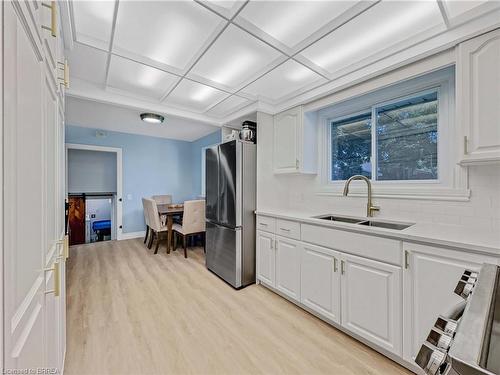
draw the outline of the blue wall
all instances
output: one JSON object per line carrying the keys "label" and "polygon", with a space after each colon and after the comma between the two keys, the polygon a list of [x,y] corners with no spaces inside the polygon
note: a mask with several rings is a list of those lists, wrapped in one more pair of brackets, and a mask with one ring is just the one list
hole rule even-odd
{"label": "blue wall", "polygon": [[189,142],[124,133],[107,131],[107,137],[97,138],[95,129],[66,125],[66,143],[74,143],[122,148],[123,168],[123,233],[142,231],[145,227],[141,197],[157,194],[172,194],[174,203],[199,197],[201,186],[201,161],[200,156],[194,158],[195,154],[201,155],[201,148],[204,144],[204,138],[209,142],[213,139],[220,139],[220,130],[194,142]]}
{"label": "blue wall", "polygon": [[201,188],[202,184],[201,183],[202,154],[202,150],[204,147],[213,145],[221,142],[221,131],[217,131],[210,134],[193,142],[192,143],[192,161],[193,159],[192,176],[193,186],[195,194],[199,195],[202,193]]}

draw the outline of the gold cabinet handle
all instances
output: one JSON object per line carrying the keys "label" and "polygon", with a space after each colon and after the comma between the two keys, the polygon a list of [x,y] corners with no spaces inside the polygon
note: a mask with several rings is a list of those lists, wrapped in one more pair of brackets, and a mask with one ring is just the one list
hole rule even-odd
{"label": "gold cabinet handle", "polygon": [[69,235],[65,235],[64,240],[64,255],[67,260],[69,257]]}
{"label": "gold cabinet handle", "polygon": [[409,269],[410,264],[409,263],[409,257],[410,255],[408,251],[406,250],[405,249],[404,259],[405,269]]}
{"label": "gold cabinet handle", "polygon": [[56,9],[56,2],[54,1],[50,1],[50,3],[44,2],[42,2],[42,6],[49,8],[51,11],[51,25],[50,27],[43,25],[42,24],[42,29],[49,30],[51,33],[52,37],[56,37],[57,35],[56,31],[57,29],[56,22],[57,18]]}
{"label": "gold cabinet handle", "polygon": [[336,273],[338,271],[337,260],[334,256],[333,261],[334,259],[334,265],[333,263],[334,267],[334,272]]}
{"label": "gold cabinet handle", "polygon": [[45,291],[45,294],[54,293],[54,297],[59,297],[60,293],[60,272],[59,261],[55,261],[53,267],[45,269],[44,271],[46,272],[53,271],[54,275],[53,274],[54,282],[54,289],[52,290]]}
{"label": "gold cabinet handle", "polygon": [[342,275],[345,274],[345,264],[344,260],[341,260],[341,273]]}
{"label": "gold cabinet handle", "polygon": [[63,72],[63,77],[58,77],[58,80],[62,81],[62,84],[66,87],[64,88],[69,88],[69,66],[67,60],[63,61],[65,62],[60,62],[56,63],[59,65],[59,70],[62,70]]}

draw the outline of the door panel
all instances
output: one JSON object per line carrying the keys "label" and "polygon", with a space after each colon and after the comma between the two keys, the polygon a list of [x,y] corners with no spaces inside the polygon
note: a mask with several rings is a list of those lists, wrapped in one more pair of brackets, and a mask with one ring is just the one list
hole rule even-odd
{"label": "door panel", "polygon": [[81,244],[85,243],[85,201],[84,197],[79,197],[73,196],[69,198],[69,231],[70,245],[74,245]]}
{"label": "door panel", "polygon": [[207,222],[206,225],[206,262],[207,268],[218,275],[236,288],[241,281],[241,229],[232,229]]}
{"label": "door panel", "polygon": [[276,288],[283,293],[293,299],[300,300],[300,269],[301,247],[300,243],[296,241],[277,237],[276,240]]}
{"label": "door panel", "polygon": [[206,149],[206,156],[205,160],[206,166],[205,170],[206,188],[206,219],[213,222],[219,222],[218,212],[219,192],[219,163],[218,146],[216,146]]}
{"label": "door panel", "polygon": [[266,232],[257,231],[257,271],[258,279],[262,282],[271,286],[275,286],[275,252],[273,247],[274,235]]}
{"label": "door panel", "polygon": [[304,244],[302,250],[301,273],[301,302],[308,307],[335,322],[340,324],[340,254],[332,250],[319,247],[314,245]]}
{"label": "door panel", "polygon": [[219,146],[219,158],[220,162],[219,167],[219,223],[234,229],[238,224],[236,219],[237,178],[237,141],[232,141],[230,142],[224,143]]}
{"label": "door panel", "polygon": [[383,263],[349,255],[342,254],[342,258],[344,273],[341,280],[342,296],[342,325],[351,331],[398,355],[402,355],[402,331],[401,268]]}

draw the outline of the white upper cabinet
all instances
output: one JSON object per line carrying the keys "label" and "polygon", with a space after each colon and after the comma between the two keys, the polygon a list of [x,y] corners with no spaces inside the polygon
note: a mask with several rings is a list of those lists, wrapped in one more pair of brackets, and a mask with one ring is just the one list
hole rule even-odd
{"label": "white upper cabinet", "polygon": [[470,165],[496,162],[500,162],[500,29],[493,31],[462,43],[458,48],[457,75],[457,102],[458,114],[457,119],[462,128],[464,139],[463,154],[461,160],[461,165]]}
{"label": "white upper cabinet", "polygon": [[341,271],[342,275],[341,286],[342,326],[349,330],[389,351],[398,355],[402,355],[402,291],[401,268],[364,258],[343,254],[341,262]]}
{"label": "white upper cabinet", "polygon": [[305,115],[301,106],[299,106],[275,115],[274,120],[273,168],[275,174],[295,173],[313,174],[317,173],[316,168],[317,149],[316,144],[316,125],[315,118],[311,118],[311,115]]}

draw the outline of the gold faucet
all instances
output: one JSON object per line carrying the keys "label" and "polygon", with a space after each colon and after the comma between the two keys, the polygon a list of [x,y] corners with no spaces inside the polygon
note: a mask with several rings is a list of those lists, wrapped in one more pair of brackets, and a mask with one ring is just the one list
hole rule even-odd
{"label": "gold faucet", "polygon": [[368,196],[367,209],[367,217],[372,217],[374,211],[379,211],[381,207],[377,206],[373,206],[372,203],[372,191],[371,182],[367,177],[360,175],[354,175],[347,180],[344,187],[343,196],[347,196],[349,191],[349,186],[352,181],[357,180],[362,180],[366,182],[368,187],[368,191],[367,196]]}

